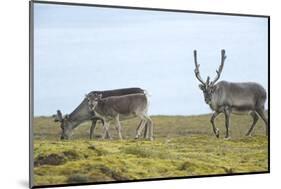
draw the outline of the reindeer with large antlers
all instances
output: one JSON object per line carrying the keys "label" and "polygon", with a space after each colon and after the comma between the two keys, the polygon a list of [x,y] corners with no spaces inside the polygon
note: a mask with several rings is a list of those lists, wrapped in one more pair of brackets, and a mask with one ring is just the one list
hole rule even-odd
{"label": "reindeer with large antlers", "polygon": [[266,135],[268,135],[268,122],[266,117],[264,111],[265,102],[267,97],[265,89],[258,83],[250,82],[236,83],[232,82],[222,81],[216,83],[220,77],[224,64],[226,57],[225,50],[221,50],[221,65],[217,71],[217,75],[213,81],[210,81],[210,77],[208,75],[206,82],[201,78],[199,70],[199,66],[200,66],[197,62],[197,52],[195,49],[194,52],[195,70],[194,70],[196,78],[200,81],[199,87],[203,92],[205,101],[210,107],[214,112],[212,116],[210,121],[212,125],[214,134],[219,138],[219,129],[215,125],[215,119],[220,113],[224,113],[225,117],[226,134],[225,137],[226,139],[230,138],[229,132],[230,120],[230,113],[250,113],[253,119],[253,122],[250,128],[246,134],[246,136],[250,136],[260,116],[265,123]]}

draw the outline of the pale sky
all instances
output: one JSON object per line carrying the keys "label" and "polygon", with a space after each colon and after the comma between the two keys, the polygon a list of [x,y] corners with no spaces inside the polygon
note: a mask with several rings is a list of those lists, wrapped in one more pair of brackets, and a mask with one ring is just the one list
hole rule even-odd
{"label": "pale sky", "polygon": [[268,27],[267,18],[255,17],[228,16],[204,14],[135,10],[77,6],[40,4],[35,2],[34,12],[34,115],[49,115],[54,114],[58,108],[64,113],[70,113],[83,99],[86,93],[95,90],[103,90],[130,87],[140,87],[147,90],[151,96],[149,111],[151,115],[194,115],[212,112],[204,101],[203,94],[198,87],[199,83],[194,76],[193,50],[196,49],[202,77],[206,79],[208,75],[213,79],[220,62],[220,50],[225,48],[227,57],[220,80],[239,82],[253,81],[260,83],[267,91],[268,85]]}

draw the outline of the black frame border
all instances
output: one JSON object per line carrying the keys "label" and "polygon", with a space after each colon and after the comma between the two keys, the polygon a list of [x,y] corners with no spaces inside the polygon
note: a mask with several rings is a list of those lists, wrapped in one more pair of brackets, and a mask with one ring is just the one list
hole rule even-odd
{"label": "black frame border", "polygon": [[[268,15],[249,14],[233,13],[218,12],[196,11],[192,10],[172,9],[141,7],[126,6],[114,5],[90,4],[86,3],[82,3],[62,2],[50,1],[30,0],[29,3],[29,188],[48,188],[57,187],[78,186],[119,183],[125,183],[138,182],[151,181],[174,180],[178,179],[201,178],[221,177],[230,176],[246,175],[263,174],[270,173],[270,16]],[[34,72],[33,68],[34,64],[34,3],[39,4],[63,5],[72,6],[85,6],[89,7],[112,8],[122,9],[139,10],[151,11],[174,12],[182,13],[205,14],[214,15],[231,16],[250,17],[267,18],[268,22],[268,34],[267,38],[268,40],[268,81],[268,117],[268,171],[238,173],[226,174],[200,175],[194,176],[172,177],[159,178],[143,179],[133,180],[117,181],[95,182],[68,184],[41,185],[34,185],[33,180],[34,157],[33,156],[33,124],[34,110],[33,106],[34,85]]]}

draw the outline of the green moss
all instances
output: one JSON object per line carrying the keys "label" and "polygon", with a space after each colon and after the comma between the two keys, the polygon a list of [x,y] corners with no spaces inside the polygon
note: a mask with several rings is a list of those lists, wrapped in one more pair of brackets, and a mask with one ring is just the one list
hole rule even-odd
{"label": "green moss", "polygon": [[[217,139],[213,134],[209,122],[209,115],[206,116],[157,116],[152,118],[154,123],[156,140],[152,141],[147,141],[142,139],[138,140],[133,139],[137,125],[140,120],[134,119],[123,122],[123,135],[125,139],[124,141],[115,140],[117,137],[115,129],[110,131],[115,139],[111,140],[89,140],[88,137],[89,122],[83,125],[74,131],[74,139],[67,141],[62,141],[58,140],[58,135],[59,131],[58,126],[51,122],[51,118],[36,118],[34,128],[35,132],[34,151],[35,162],[34,175],[35,185],[72,183],[83,182],[95,182],[121,180],[128,180],[154,178],[199,175],[240,173],[248,172],[267,171],[268,167],[268,139],[264,134],[263,122],[259,121],[255,131],[254,137],[245,137],[244,135],[251,124],[251,119],[245,116],[233,116],[231,129],[232,139],[227,141],[222,138]],[[224,121],[221,115],[217,120],[217,124],[220,129],[222,134],[224,133]],[[96,132],[101,132],[99,127]]]}
{"label": "green moss", "polygon": [[87,175],[77,174],[72,174],[74,175],[70,175],[67,180],[66,182],[69,183],[85,183],[90,181],[90,179]]}

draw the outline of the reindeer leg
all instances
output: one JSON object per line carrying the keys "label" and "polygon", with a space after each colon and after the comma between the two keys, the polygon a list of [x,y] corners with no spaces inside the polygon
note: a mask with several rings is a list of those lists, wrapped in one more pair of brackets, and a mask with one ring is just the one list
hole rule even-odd
{"label": "reindeer leg", "polygon": [[229,139],[230,138],[229,133],[230,119],[230,112],[231,114],[229,107],[225,107],[224,110],[225,118],[226,132],[225,139]]}
{"label": "reindeer leg", "polygon": [[213,128],[213,131],[217,138],[219,138],[219,130],[220,129],[216,128],[215,123],[215,118],[221,113],[219,112],[214,112],[210,120],[211,123]]}
{"label": "reindeer leg", "polygon": [[152,142],[153,138],[153,123],[151,119],[148,115],[144,115],[144,116],[146,120],[146,126],[147,128],[149,124],[149,138]]}
{"label": "reindeer leg", "polygon": [[144,129],[144,138],[148,138],[148,126],[146,122]]}
{"label": "reindeer leg", "polygon": [[150,131],[150,140],[152,141],[154,136],[153,135],[153,123],[150,117],[149,117]]}
{"label": "reindeer leg", "polygon": [[105,132],[105,138],[108,139],[112,139],[109,133],[109,130],[108,130],[106,131]]}
{"label": "reindeer leg", "polygon": [[109,126],[109,122],[107,121],[105,121],[104,124],[104,133],[102,137],[102,139],[106,139],[105,138],[107,134],[108,132],[109,134],[108,130]]}
{"label": "reindeer leg", "polygon": [[90,130],[90,139],[93,139],[94,134],[96,126],[97,119],[93,119],[92,122],[92,124]]}
{"label": "reindeer leg", "polygon": [[249,130],[246,135],[247,136],[251,136],[251,134],[259,118],[256,112],[253,111],[249,114],[252,116],[253,120],[253,122]]}
{"label": "reindeer leg", "polygon": [[265,124],[266,134],[267,137],[268,135],[268,121],[264,113],[264,110],[263,109],[259,109],[258,111],[257,109],[257,112],[259,115],[263,120]]}
{"label": "reindeer leg", "polygon": [[116,122],[118,134],[120,140],[122,140],[121,127],[121,125],[119,120],[119,116],[120,115],[116,116],[115,120]]}
{"label": "reindeer leg", "polygon": [[143,137],[144,138],[148,139],[149,137],[149,133],[148,126],[149,128],[148,123],[149,125],[148,121],[145,121],[145,123],[141,129],[143,130],[144,128],[144,132]]}
{"label": "reindeer leg", "polygon": [[135,139],[138,139],[141,134],[142,129],[143,129],[144,122],[145,121],[141,120],[137,128],[136,133]]}
{"label": "reindeer leg", "polygon": [[[107,130],[105,130],[105,137],[106,139],[110,139],[111,141],[112,138],[109,132],[109,126]],[[103,119],[99,120],[102,122],[103,128],[105,123]]]}

